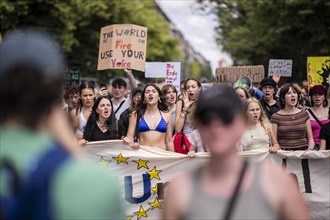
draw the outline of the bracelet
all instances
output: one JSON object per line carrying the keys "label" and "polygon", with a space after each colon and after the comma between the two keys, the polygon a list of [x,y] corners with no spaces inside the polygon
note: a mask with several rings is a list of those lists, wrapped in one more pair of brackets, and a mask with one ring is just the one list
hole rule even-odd
{"label": "bracelet", "polygon": [[180,113],[180,118],[185,118],[186,116],[187,115],[182,116]]}

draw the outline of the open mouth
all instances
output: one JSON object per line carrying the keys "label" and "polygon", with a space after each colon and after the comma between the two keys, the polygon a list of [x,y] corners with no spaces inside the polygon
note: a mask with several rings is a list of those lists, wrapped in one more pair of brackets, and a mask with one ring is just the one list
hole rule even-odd
{"label": "open mouth", "polygon": [[148,101],[152,102],[150,101],[153,101],[153,97],[149,97],[148,100]]}

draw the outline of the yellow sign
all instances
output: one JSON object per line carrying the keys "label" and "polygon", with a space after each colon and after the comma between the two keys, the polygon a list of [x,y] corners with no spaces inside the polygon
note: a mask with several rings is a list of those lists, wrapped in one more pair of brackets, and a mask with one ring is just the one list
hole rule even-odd
{"label": "yellow sign", "polygon": [[308,80],[309,88],[315,85],[323,85],[327,87],[329,87],[330,81],[330,56],[326,56],[328,57],[308,57],[307,60],[307,76]]}

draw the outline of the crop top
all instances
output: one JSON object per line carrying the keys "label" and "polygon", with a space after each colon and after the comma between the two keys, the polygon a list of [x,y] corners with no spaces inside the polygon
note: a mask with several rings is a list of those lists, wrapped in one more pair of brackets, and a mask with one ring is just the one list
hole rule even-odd
{"label": "crop top", "polygon": [[163,117],[162,118],[162,114],[160,112],[161,118],[161,119],[156,128],[154,129],[150,129],[143,116],[139,122],[138,125],[138,132],[156,131],[163,133],[166,133],[167,129],[167,124]]}

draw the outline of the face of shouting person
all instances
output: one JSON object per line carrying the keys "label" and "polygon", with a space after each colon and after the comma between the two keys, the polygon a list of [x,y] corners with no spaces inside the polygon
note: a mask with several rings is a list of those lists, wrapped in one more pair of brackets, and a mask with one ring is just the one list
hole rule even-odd
{"label": "face of shouting person", "polygon": [[292,89],[292,87],[290,87],[288,91],[285,95],[284,98],[285,106],[295,106],[293,107],[297,106],[298,100],[298,94],[296,90]]}
{"label": "face of shouting person", "polygon": [[253,103],[250,103],[246,111],[246,114],[248,123],[255,124],[259,121],[261,114],[261,108],[259,104],[255,102],[251,102]]}
{"label": "face of shouting person", "polygon": [[172,105],[176,103],[177,95],[174,89],[173,88],[169,88],[165,95],[165,96],[167,103],[170,103],[168,104]]}
{"label": "face of shouting person", "polygon": [[108,119],[111,115],[112,109],[111,104],[109,99],[105,98],[103,98],[99,103],[97,107],[96,112],[98,113],[100,120],[104,121]]}
{"label": "face of shouting person", "polygon": [[95,94],[93,89],[89,88],[86,88],[81,90],[80,98],[82,102],[83,107],[88,108],[92,107],[94,103]]}
{"label": "face of shouting person", "polygon": [[199,87],[197,82],[194,80],[188,80],[186,84],[186,91],[188,94],[189,100],[193,101],[197,100],[198,97],[201,91],[201,87]]}
{"label": "face of shouting person", "polygon": [[273,86],[269,85],[266,85],[262,87],[263,97],[263,98],[265,101],[269,101],[273,99],[275,91],[275,88]]}
{"label": "face of shouting person", "polygon": [[146,103],[151,105],[153,104],[157,104],[160,98],[160,96],[156,88],[151,85],[150,85],[146,87],[144,93],[144,99],[146,102]]}

